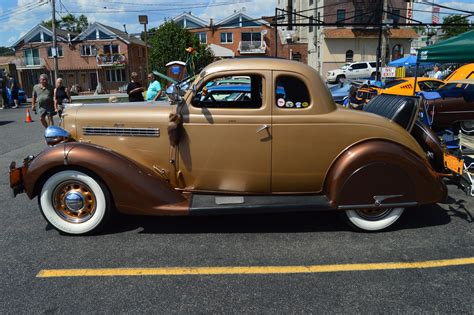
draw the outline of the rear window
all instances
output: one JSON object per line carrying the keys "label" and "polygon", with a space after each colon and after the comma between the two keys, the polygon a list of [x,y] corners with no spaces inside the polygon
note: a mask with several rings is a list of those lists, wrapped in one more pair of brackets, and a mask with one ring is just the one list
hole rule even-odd
{"label": "rear window", "polygon": [[284,75],[278,77],[276,83],[275,98],[277,103],[276,106],[280,108],[295,109],[301,108],[305,108],[309,107],[311,103],[310,99],[309,92],[305,83],[301,80],[295,77],[291,76]]}

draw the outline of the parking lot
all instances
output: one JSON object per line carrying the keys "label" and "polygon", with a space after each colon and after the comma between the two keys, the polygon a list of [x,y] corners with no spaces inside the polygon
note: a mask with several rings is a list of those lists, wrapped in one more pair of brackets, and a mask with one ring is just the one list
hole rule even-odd
{"label": "parking lot", "polygon": [[46,146],[42,137],[43,130],[37,116],[33,116],[34,123],[23,123],[25,108],[0,111],[0,210],[1,214],[0,263],[1,313],[77,313],[81,312],[186,313],[342,313],[435,313],[474,313],[474,270],[473,199],[450,184],[448,200],[442,204],[415,208],[407,211],[396,226],[383,233],[359,233],[351,231],[336,212],[201,217],[132,217],[116,216],[102,234],[85,237],[72,237],[59,234],[41,217],[36,200],[29,200],[24,193],[12,199],[8,183],[8,165],[13,160],[19,162],[29,154],[37,154]]}

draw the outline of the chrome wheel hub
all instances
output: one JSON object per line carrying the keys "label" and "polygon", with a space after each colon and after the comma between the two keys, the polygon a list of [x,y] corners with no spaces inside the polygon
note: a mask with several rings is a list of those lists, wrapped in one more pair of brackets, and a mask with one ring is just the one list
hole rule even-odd
{"label": "chrome wheel hub", "polygon": [[64,199],[66,208],[70,211],[77,213],[84,208],[85,198],[86,197],[79,192],[77,191],[73,191],[67,193]]}
{"label": "chrome wheel hub", "polygon": [[82,223],[90,219],[94,215],[97,204],[96,198],[92,190],[87,185],[82,182],[74,180],[66,181],[58,185],[54,190],[52,196],[52,201],[55,212],[64,220],[71,223]]}

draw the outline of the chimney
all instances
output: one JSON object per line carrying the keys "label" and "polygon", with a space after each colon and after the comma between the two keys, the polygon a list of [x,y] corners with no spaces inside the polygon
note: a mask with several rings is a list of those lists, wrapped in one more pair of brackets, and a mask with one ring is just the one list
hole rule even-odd
{"label": "chimney", "polygon": [[128,33],[126,28],[126,24],[123,24],[124,31],[127,35]]}

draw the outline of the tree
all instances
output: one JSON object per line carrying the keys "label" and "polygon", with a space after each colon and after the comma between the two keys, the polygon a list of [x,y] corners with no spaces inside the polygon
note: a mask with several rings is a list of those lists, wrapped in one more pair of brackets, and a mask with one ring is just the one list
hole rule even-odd
{"label": "tree", "polygon": [[[470,30],[472,26],[470,24],[468,18],[460,15],[450,15],[444,18],[442,26],[442,30],[444,34],[442,39],[446,39],[463,33]],[[462,24],[461,26],[457,25],[456,26],[452,26],[452,24]]]}
{"label": "tree", "polygon": [[15,51],[13,49],[6,47],[0,47],[0,56],[13,56],[15,55]]}
{"label": "tree", "polygon": [[161,73],[166,73],[166,64],[171,61],[187,61],[189,54],[185,48],[192,47],[196,50],[194,60],[195,72],[213,61],[213,55],[211,50],[204,45],[199,43],[199,40],[196,35],[183,28],[179,25],[172,21],[168,21],[158,28],[152,28],[149,32],[153,34],[149,37],[149,44],[151,47],[149,50],[149,54],[151,69],[156,70]]}
{"label": "tree", "polygon": [[[77,17],[71,14],[67,14],[60,19],[62,20],[57,20],[56,22],[56,26],[61,29],[69,31],[75,33],[80,33],[85,29],[88,27],[89,23],[88,24],[88,19],[85,15],[81,15]],[[49,21],[43,21],[41,24],[50,28],[52,27],[52,20],[47,20]]]}

